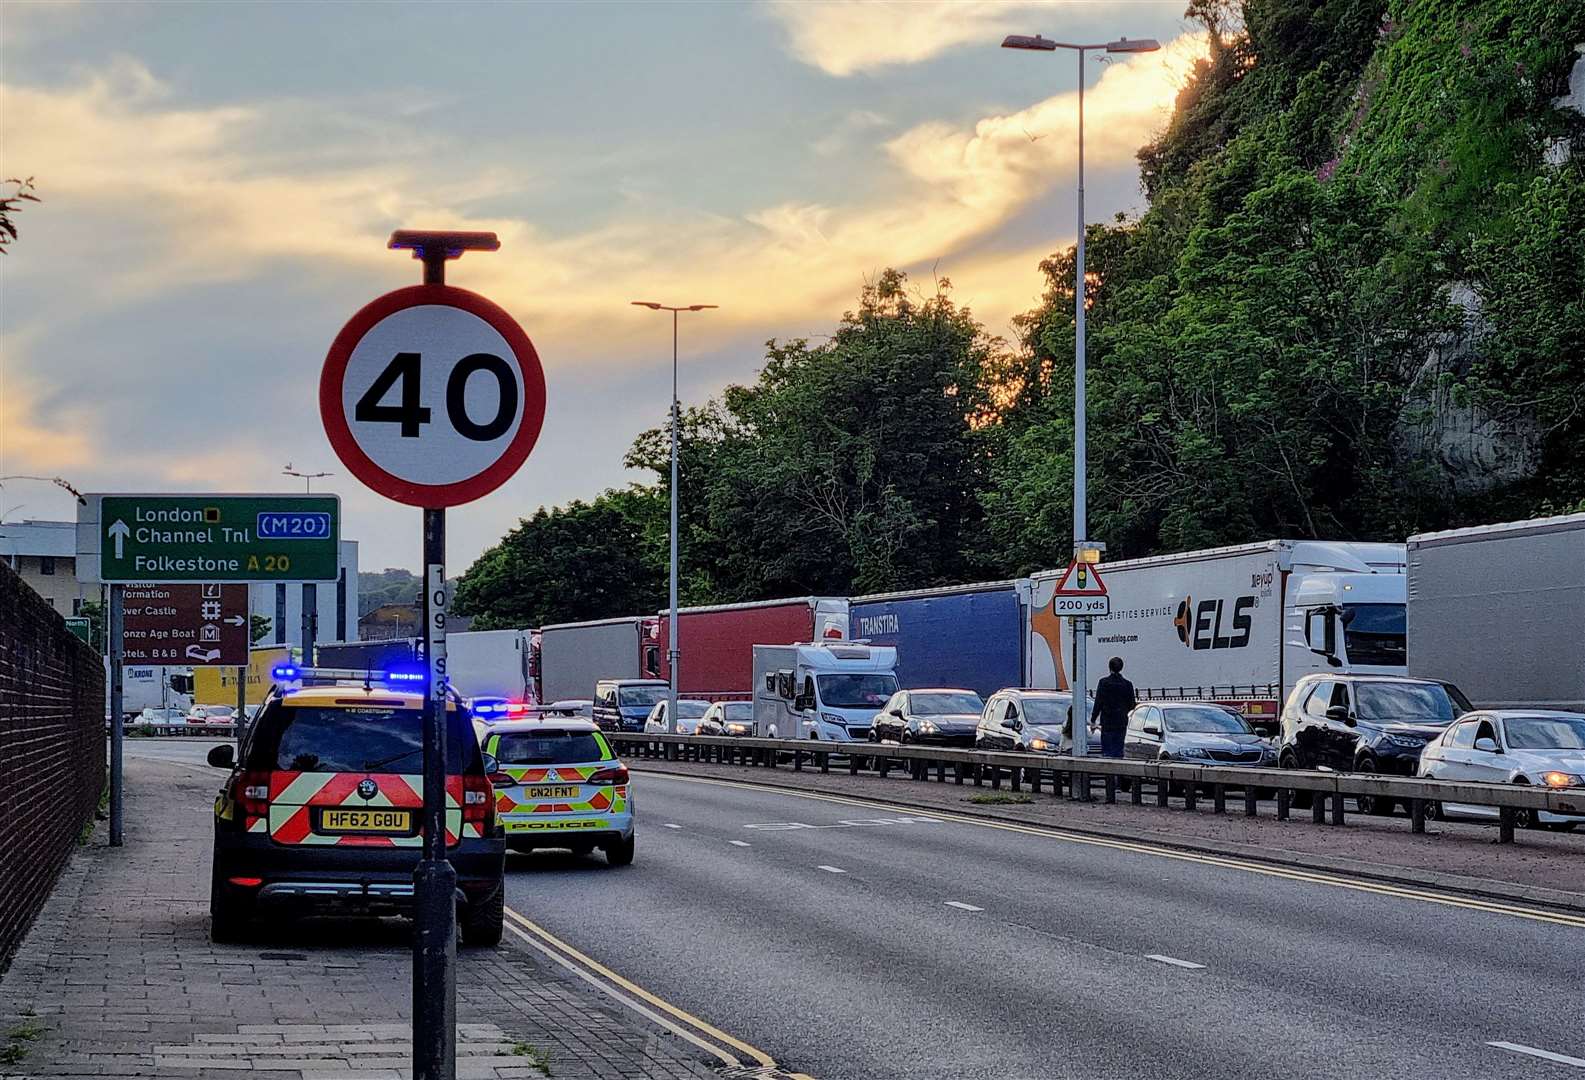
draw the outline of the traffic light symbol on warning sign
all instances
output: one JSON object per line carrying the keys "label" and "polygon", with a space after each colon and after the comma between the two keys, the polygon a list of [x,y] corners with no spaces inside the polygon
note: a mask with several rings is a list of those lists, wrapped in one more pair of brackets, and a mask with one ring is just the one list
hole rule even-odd
{"label": "traffic light symbol on warning sign", "polygon": [[1052,608],[1054,614],[1067,617],[1083,617],[1107,615],[1110,610],[1110,600],[1106,587],[1096,566],[1075,560],[1069,566],[1059,581],[1053,593]]}

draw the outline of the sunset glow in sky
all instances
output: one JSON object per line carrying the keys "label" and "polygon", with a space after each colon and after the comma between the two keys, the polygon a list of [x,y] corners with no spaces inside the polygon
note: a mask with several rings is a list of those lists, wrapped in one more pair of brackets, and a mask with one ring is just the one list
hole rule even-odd
{"label": "sunset glow in sky", "polygon": [[[22,238],[0,262],[0,474],[61,475],[83,490],[298,491],[281,466],[338,474],[315,488],[343,496],[345,536],[361,541],[364,569],[418,563],[418,515],[364,491],[335,460],[317,417],[316,383],[327,346],[347,317],[377,294],[418,281],[418,265],[384,248],[393,228],[494,229],[503,249],[454,263],[449,280],[493,298],[521,321],[545,362],[550,408],[538,448],[518,476],[490,497],[452,513],[449,563],[454,573],[532,510],[636,479],[620,463],[633,436],[665,418],[671,328],[630,299],[719,303],[720,310],[684,317],[682,399],[692,404],[758,371],[765,339],[827,334],[866,280],[888,265],[952,278],[956,296],[996,333],[1040,299],[1039,259],[1074,238],[1075,58],[999,50],[1004,33],[1040,33],[1066,41],[1156,36],[1164,51],[1109,63],[1091,58],[1086,97],[1087,208],[1092,221],[1142,205],[1133,152],[1161,127],[1203,39],[1182,20],[1183,0],[1157,3],[374,4],[28,4],[8,0],[0,17],[0,176],[34,176],[42,199],[17,218]],[[70,496],[40,484],[9,483],[0,494],[5,519],[73,517]]]}

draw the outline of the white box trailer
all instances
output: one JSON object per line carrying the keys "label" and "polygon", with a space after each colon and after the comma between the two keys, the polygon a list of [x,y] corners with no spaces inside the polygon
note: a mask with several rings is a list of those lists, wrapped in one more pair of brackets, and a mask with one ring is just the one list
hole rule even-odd
{"label": "white box trailer", "polygon": [[596,683],[602,679],[653,677],[653,671],[644,671],[646,646],[655,654],[659,650],[648,636],[655,619],[640,617],[622,617],[593,621],[546,626],[540,630],[539,665],[543,702],[571,699],[592,699]]}
{"label": "white box trailer", "polygon": [[[1091,692],[1113,656],[1120,657],[1140,699],[1215,701],[1240,708],[1257,727],[1273,729],[1283,701],[1299,676],[1315,671],[1404,673],[1404,546],[1393,544],[1273,540],[1264,542],[1104,564],[1098,569],[1110,596],[1111,614],[1094,618],[1086,659]],[[1028,624],[1029,687],[1068,689],[1072,649],[1071,620],[1054,613],[1053,596],[1061,571],[1033,575]]]}
{"label": "white box trailer", "polygon": [[1455,682],[1473,703],[1484,708],[1543,708],[1585,711],[1585,512],[1569,515],[1416,535],[1408,538],[1408,672]]}
{"label": "white box trailer", "polygon": [[867,741],[873,717],[898,689],[896,648],[839,641],[824,641],[817,643],[753,646],[753,689],[755,732],[758,737],[810,739],[842,742]]}

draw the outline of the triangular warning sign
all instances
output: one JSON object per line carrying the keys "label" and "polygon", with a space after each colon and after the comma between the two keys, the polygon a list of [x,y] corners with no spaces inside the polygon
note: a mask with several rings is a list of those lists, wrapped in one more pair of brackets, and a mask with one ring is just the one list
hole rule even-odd
{"label": "triangular warning sign", "polygon": [[1053,595],[1057,597],[1083,597],[1107,595],[1107,589],[1095,565],[1075,561],[1071,562],[1058,584]]}

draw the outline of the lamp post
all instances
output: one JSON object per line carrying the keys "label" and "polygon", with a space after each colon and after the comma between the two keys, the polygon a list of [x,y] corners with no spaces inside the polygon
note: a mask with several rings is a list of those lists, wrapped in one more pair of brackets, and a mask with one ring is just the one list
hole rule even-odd
{"label": "lamp post", "polygon": [[324,471],[311,473],[295,470],[291,462],[287,462],[282,471],[284,475],[305,480],[305,492],[311,493],[312,480],[334,475],[333,473]]}
{"label": "lamp post", "polygon": [[[1046,52],[1064,49],[1076,52],[1078,59],[1078,118],[1077,229],[1075,276],[1074,503],[1074,557],[1094,561],[1084,553],[1095,550],[1087,536],[1087,466],[1085,320],[1085,244],[1083,111],[1086,53],[1093,51],[1111,53],[1141,53],[1159,50],[1159,43],[1153,39],[1119,39],[1108,43],[1080,44],[1055,41],[1036,36],[1008,35],[1002,43],[1002,48]],[[1074,653],[1070,686],[1073,696],[1073,756],[1082,757],[1088,753],[1087,716],[1083,715],[1087,688],[1086,658],[1089,618],[1075,618],[1073,630]]]}
{"label": "lamp post", "polygon": [[680,653],[678,637],[679,569],[678,518],[678,464],[679,442],[678,371],[678,313],[683,311],[694,312],[717,308],[715,304],[698,304],[675,306],[646,301],[632,301],[631,305],[673,313],[673,352],[670,433],[670,524],[667,734],[675,734],[677,729],[678,670]]}

